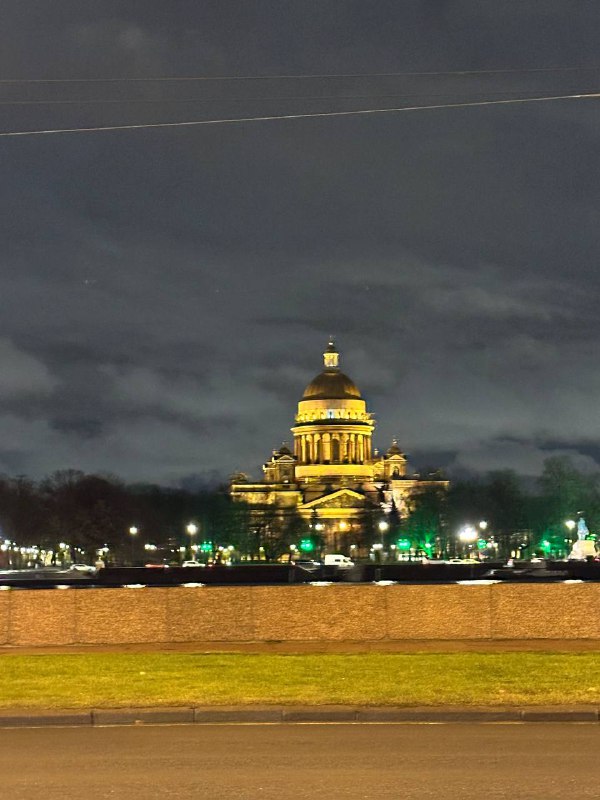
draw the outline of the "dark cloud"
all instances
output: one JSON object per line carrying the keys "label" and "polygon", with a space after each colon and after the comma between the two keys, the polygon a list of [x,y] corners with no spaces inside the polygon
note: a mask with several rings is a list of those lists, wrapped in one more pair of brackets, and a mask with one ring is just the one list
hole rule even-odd
{"label": "dark cloud", "polygon": [[[0,470],[38,475],[67,466],[115,472],[129,479],[175,481],[253,468],[289,433],[296,401],[319,366],[326,337],[337,335],[344,363],[377,414],[380,446],[396,435],[418,464],[441,463],[458,471],[511,467],[534,475],[547,455],[568,453],[585,469],[599,464],[597,349],[598,178],[600,105],[597,100],[431,111],[400,115],[0,140],[3,172],[0,221],[3,327],[0,340]],[[0,35],[0,76],[7,78],[355,73],[579,66],[596,67],[600,14],[597,3],[447,2],[238,2],[57,2],[6,3]],[[598,90],[599,70],[583,72],[279,82],[0,85],[0,99],[104,100],[101,105],[2,106],[4,129],[101,125],[443,102],[515,93],[558,94]]]}

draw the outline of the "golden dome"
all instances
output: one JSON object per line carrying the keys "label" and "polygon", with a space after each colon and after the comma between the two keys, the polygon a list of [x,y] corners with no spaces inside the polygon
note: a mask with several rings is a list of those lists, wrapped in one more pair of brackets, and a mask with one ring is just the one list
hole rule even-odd
{"label": "golden dome", "polygon": [[302,399],[305,400],[328,399],[361,399],[361,395],[359,390],[350,378],[339,370],[326,369],[314,378],[305,390]]}
{"label": "golden dome", "polygon": [[325,369],[310,382],[303,393],[302,400],[339,399],[362,399],[359,390],[351,379],[338,368],[338,353],[333,342],[331,340],[324,354]]}

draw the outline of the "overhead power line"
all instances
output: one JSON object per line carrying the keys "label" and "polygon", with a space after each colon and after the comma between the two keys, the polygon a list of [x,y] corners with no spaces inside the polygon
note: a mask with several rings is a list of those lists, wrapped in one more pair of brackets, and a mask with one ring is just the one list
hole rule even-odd
{"label": "overhead power line", "polygon": [[9,137],[92,132],[161,128],[203,126],[251,122],[351,116],[368,115],[390,113],[413,112],[423,110],[449,109],[555,101],[600,98],[600,91],[595,93],[575,94],[521,98],[517,99],[491,100],[471,102],[370,109],[343,111],[272,115],[172,122],[134,124],[39,130],[0,132],[0,137]]}
{"label": "overhead power line", "polygon": [[[317,95],[247,96],[214,96],[191,98],[123,98],[109,99],[105,98],[93,99],[20,99],[0,100],[0,106],[71,105],[129,105],[136,104],[145,105],[168,104],[187,104],[213,102],[266,102],[343,100],[366,99],[397,99],[418,97],[423,98],[445,98],[454,97],[458,94],[462,96],[473,97],[484,95],[488,97],[505,97],[510,98],[522,95],[527,89],[490,92],[485,90],[465,92],[452,91],[432,93],[428,92],[394,93],[329,94],[325,95]],[[565,90],[573,93],[577,92],[582,93],[581,88]]]}
{"label": "overhead power line", "polygon": [[600,72],[600,66],[570,66],[566,67],[508,68],[480,70],[430,71],[415,71],[368,73],[312,74],[308,73],[296,74],[263,75],[197,76],[94,78],[37,78],[33,79],[13,78],[0,79],[0,84],[53,84],[86,83],[167,82],[252,81],[285,80],[306,80],[319,79],[323,80],[373,78],[412,77],[452,77],[486,75],[585,72]]}

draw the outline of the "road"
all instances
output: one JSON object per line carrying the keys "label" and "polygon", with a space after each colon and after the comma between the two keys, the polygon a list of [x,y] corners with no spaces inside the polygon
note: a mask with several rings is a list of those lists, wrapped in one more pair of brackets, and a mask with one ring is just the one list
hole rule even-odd
{"label": "road", "polygon": [[597,798],[600,794],[597,768],[600,728],[597,724],[533,724],[520,724],[240,725],[11,729],[0,730],[0,796],[13,800],[55,800],[121,798],[136,800],[204,798],[219,800],[301,800],[324,798],[342,800],[435,798],[439,800],[501,799],[530,800]]}

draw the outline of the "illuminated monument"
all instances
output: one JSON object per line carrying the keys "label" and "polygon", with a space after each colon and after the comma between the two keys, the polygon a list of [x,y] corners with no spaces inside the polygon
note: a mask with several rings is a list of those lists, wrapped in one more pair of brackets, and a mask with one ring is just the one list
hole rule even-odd
{"label": "illuminated monument", "polygon": [[372,448],[372,438],[375,422],[357,386],[339,367],[339,353],[331,340],[324,354],[324,369],[308,384],[299,403],[294,425],[291,429],[294,437],[293,453],[286,445],[273,452],[271,459],[263,466],[264,481],[253,483],[243,473],[233,476],[230,489],[233,498],[261,508],[275,506],[284,510],[293,508],[303,517],[319,525],[327,546],[343,546],[343,541],[349,541],[370,512],[381,510],[381,519],[395,507],[400,515],[405,514],[414,493],[430,488],[447,489],[448,483],[436,475],[423,478],[417,475],[407,476],[407,460],[396,442],[382,455]]}

